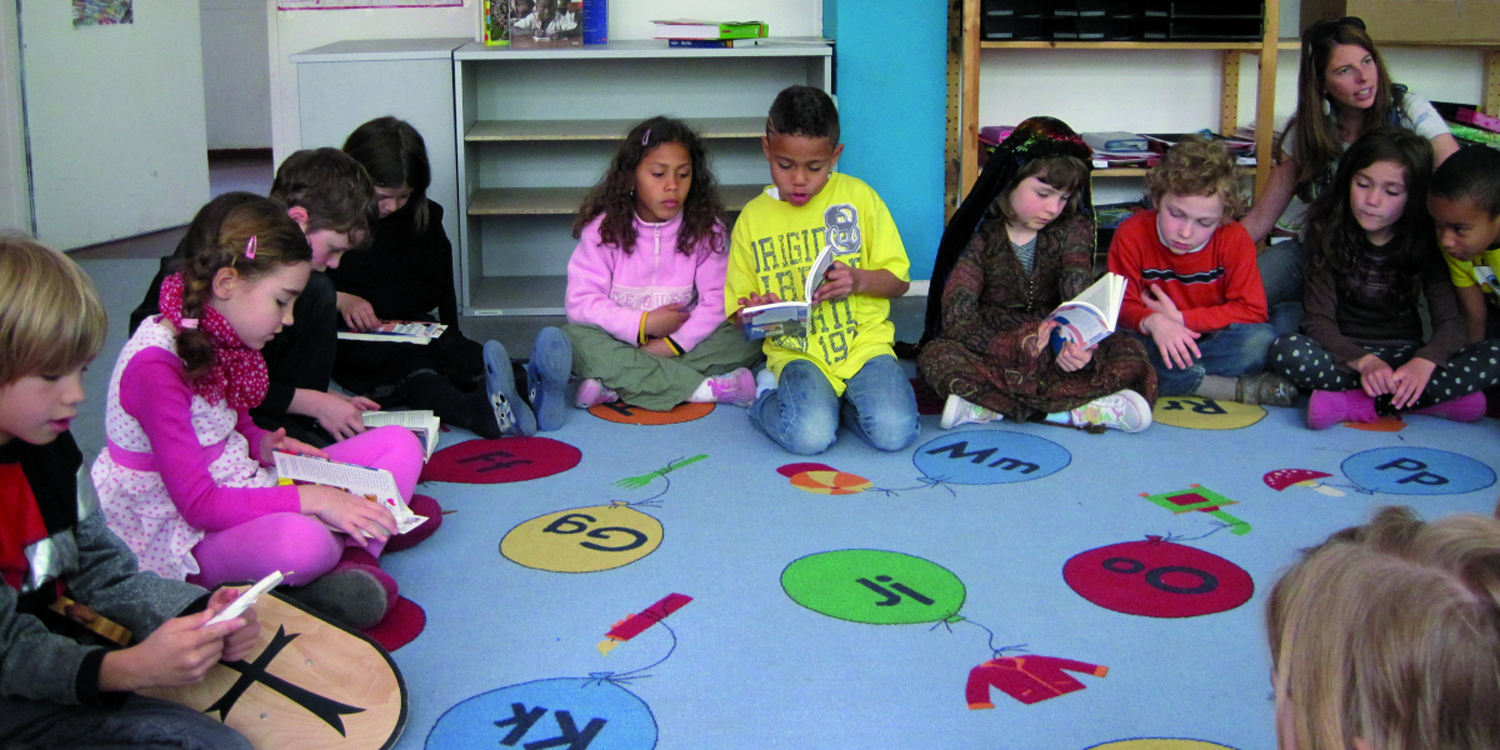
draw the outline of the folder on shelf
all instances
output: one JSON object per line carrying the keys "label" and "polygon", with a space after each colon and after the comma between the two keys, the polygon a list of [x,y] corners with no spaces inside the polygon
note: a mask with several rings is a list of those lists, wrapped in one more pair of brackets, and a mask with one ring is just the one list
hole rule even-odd
{"label": "folder on shelf", "polygon": [[1148,140],[1137,134],[1121,131],[1107,131],[1105,132],[1087,132],[1079,134],[1084,142],[1092,149],[1097,152],[1116,153],[1143,152],[1150,150]]}

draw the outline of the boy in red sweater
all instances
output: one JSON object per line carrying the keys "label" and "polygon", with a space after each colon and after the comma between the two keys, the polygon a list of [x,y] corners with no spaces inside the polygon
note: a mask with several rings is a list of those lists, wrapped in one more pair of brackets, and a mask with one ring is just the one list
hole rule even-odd
{"label": "boy in red sweater", "polygon": [[1267,350],[1276,333],[1267,321],[1267,306],[1253,243],[1246,231],[1230,218],[1244,209],[1233,158],[1225,144],[1194,136],[1179,143],[1147,177],[1148,194],[1156,209],[1135,214],[1118,228],[1109,251],[1108,269],[1128,279],[1118,323],[1120,329],[1140,334],[1158,375],[1160,396],[1194,395],[1212,399],[1290,406],[1296,393],[1294,386],[1279,375],[1264,372]]}

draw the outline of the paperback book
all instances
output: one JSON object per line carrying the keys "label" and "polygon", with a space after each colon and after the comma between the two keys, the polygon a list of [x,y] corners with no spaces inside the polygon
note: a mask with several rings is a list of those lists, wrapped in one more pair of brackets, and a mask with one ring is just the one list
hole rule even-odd
{"label": "paperback book", "polygon": [[439,439],[441,419],[430,410],[397,410],[393,411],[366,411],[362,413],[363,424],[368,428],[390,425],[405,427],[413,432],[423,444],[425,450],[424,461],[429,460],[434,452]]}
{"label": "paperback book", "polygon": [[825,275],[834,261],[833,245],[825,245],[808,271],[804,286],[804,300],[785,301],[742,308],[741,315],[747,339],[761,339],[769,336],[800,335],[805,333],[814,294],[826,281]]}
{"label": "paperback book", "polygon": [[379,327],[374,330],[365,332],[343,331],[338,332],[338,338],[345,340],[420,344],[424,345],[441,336],[448,326],[442,324],[417,321],[382,321]]}
{"label": "paperback book", "polygon": [[1107,273],[1077,297],[1058,306],[1046,319],[1058,323],[1052,332],[1050,343],[1054,352],[1060,351],[1065,342],[1072,341],[1086,348],[1093,346],[1115,331],[1119,312],[1127,283],[1124,277],[1115,273]]}
{"label": "paperback book", "polygon": [[721,22],[692,19],[675,19],[671,20],[654,20],[655,38],[662,39],[687,39],[706,40],[749,39],[766,37],[768,33],[768,26],[760,21],[743,21]]}
{"label": "paperback book", "polygon": [[397,525],[397,533],[406,533],[426,521],[427,517],[415,514],[401,497],[393,476],[389,470],[372,468],[311,456],[279,452],[274,453],[275,468],[280,479],[333,487],[384,505],[392,513]]}

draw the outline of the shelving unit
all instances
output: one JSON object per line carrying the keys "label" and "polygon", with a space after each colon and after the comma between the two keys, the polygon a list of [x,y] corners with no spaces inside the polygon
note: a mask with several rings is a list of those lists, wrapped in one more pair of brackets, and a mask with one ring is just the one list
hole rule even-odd
{"label": "shelving unit", "polygon": [[801,84],[827,89],[832,77],[832,47],[820,40],[772,41],[725,49],[668,48],[663,41],[645,40],[561,50],[495,48],[472,42],[453,52],[457,119],[461,301],[467,315],[562,315],[567,261],[575,243],[570,232],[574,213],[607,166],[625,132],[645,118],[662,113],[689,121],[705,139],[727,208],[737,212],[770,181],[760,145],[766,110],[776,94],[788,85]]}
{"label": "shelving unit", "polygon": [[[983,50],[1109,50],[1122,51],[1169,50],[1205,50],[1222,52],[1222,81],[1219,124],[1220,132],[1231,132],[1239,125],[1239,88],[1242,57],[1254,57],[1259,70],[1255,109],[1257,155],[1270,154],[1275,98],[1279,12],[1279,0],[1265,0],[1261,40],[1252,42],[1238,41],[983,41],[981,33],[981,0],[963,0],[953,26],[956,54],[950,55],[950,111],[958,118],[949,135],[948,151],[950,167],[948,205],[951,214],[961,196],[966,195],[978,175],[980,74],[980,60]],[[1259,158],[1255,172],[1255,189],[1257,193],[1269,178],[1271,159]],[[1139,176],[1145,173],[1141,168],[1094,170],[1095,177]]]}

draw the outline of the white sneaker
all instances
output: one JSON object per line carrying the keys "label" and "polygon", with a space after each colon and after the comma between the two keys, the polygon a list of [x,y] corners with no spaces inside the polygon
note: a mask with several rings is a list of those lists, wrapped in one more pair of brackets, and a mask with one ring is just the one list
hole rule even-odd
{"label": "white sneaker", "polygon": [[941,429],[948,429],[965,424],[975,424],[1003,420],[1003,415],[981,406],[972,403],[955,394],[950,394],[946,401],[940,424]]}
{"label": "white sneaker", "polygon": [[1152,408],[1141,395],[1131,390],[1123,390],[1114,394],[1097,399],[1071,411],[1070,416],[1074,426],[1093,424],[1130,433],[1142,432],[1152,424]]}

